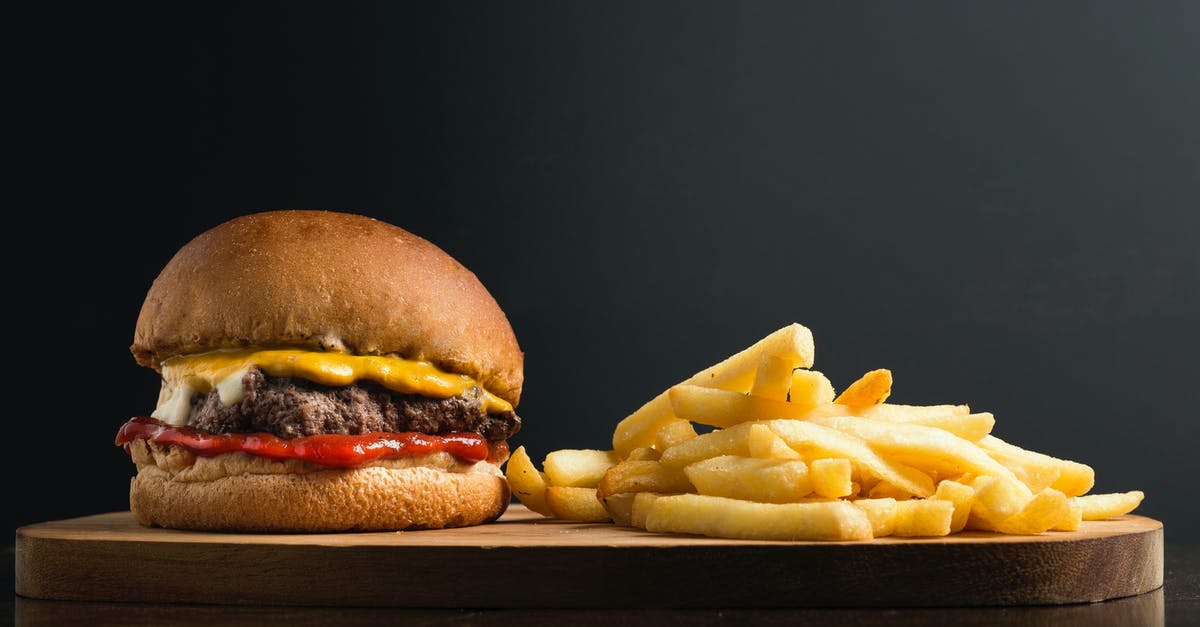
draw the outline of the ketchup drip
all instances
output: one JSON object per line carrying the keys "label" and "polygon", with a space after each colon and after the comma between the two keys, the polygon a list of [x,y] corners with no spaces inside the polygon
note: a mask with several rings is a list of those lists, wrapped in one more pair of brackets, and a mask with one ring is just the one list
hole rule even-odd
{"label": "ketchup drip", "polygon": [[131,419],[120,428],[114,444],[125,447],[136,439],[148,439],[158,444],[180,446],[198,455],[213,456],[225,453],[240,452],[276,460],[296,459],[330,467],[352,467],[376,460],[444,452],[468,463],[506,458],[507,446],[503,441],[491,444],[479,434],[463,432],[434,435],[415,432],[393,433],[381,432],[359,435],[324,434],[285,439],[266,433],[209,433],[189,427],[169,425],[153,418],[140,416]]}

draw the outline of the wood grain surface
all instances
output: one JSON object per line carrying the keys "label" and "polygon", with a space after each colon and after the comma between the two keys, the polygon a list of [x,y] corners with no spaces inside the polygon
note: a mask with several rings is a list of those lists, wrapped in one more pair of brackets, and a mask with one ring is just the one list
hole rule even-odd
{"label": "wood grain surface", "polygon": [[282,535],[191,532],[140,527],[126,511],[21,526],[16,533],[16,593],[26,598],[117,602],[440,608],[658,608],[937,607],[1040,605],[1091,602],[1139,594],[1160,588],[1163,580],[1163,527],[1159,521],[1137,516],[1085,523],[1081,531],[1018,536],[968,532],[945,538],[887,538],[858,542],[775,542],[732,540],[652,533],[605,524],[579,524],[546,519],[515,504],[498,522],[471,528],[408,532]]}

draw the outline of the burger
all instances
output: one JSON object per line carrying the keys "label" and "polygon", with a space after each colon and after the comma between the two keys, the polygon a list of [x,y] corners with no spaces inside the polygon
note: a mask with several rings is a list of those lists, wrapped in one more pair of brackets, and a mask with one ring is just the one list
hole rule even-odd
{"label": "burger", "polygon": [[253,213],[225,222],[195,237],[173,256],[150,286],[137,320],[131,351],[137,362],[161,374],[161,390],[153,413],[133,417],[120,428],[116,439],[136,465],[129,492],[131,513],[140,525],[180,529],[262,532],[317,532],[428,529],[476,525],[499,518],[511,497],[501,467],[508,457],[507,440],[521,428],[517,407],[523,386],[523,356],[505,314],[475,275],[436,245],[395,225],[361,215],[328,211],[290,210]]}

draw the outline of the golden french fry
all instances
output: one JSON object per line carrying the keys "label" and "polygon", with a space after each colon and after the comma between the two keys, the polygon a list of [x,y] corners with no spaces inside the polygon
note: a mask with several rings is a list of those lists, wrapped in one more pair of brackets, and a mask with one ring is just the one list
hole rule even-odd
{"label": "golden french fry", "polygon": [[894,485],[887,481],[880,480],[876,482],[870,487],[866,491],[867,496],[874,499],[882,499],[891,498],[897,500],[905,500],[911,497],[910,492]]}
{"label": "golden french fry", "polygon": [[673,468],[681,469],[685,466],[708,458],[725,455],[749,456],[748,433],[755,423],[744,423],[725,429],[718,429],[681,443],[662,452],[659,460],[663,465]]}
{"label": "golden french fry", "polygon": [[747,446],[750,456],[757,458],[795,460],[801,458],[800,454],[790,447],[765,424],[756,423],[751,425],[747,434]]}
{"label": "golden french fry", "polygon": [[1082,528],[1082,522],[1083,506],[1076,500],[1080,497],[1070,497],[1068,500],[1068,514],[1050,529],[1054,531],[1076,531]]}
{"label": "golden french fry", "polygon": [[792,370],[790,390],[788,400],[793,403],[804,406],[815,407],[832,403],[835,396],[834,389],[829,379],[822,372],[803,369]]}
{"label": "golden french fry", "polygon": [[913,424],[887,422],[855,417],[814,417],[812,422],[858,437],[870,444],[871,448],[884,454],[890,459],[915,467],[923,471],[944,474],[961,474],[967,472],[1017,479],[1010,470],[992,458],[977,445],[940,429]]}
{"label": "golden french fry", "polygon": [[1131,492],[1087,495],[1074,497],[1076,502],[1081,506],[1081,512],[1082,520],[1094,521],[1106,519],[1127,514],[1131,512],[1138,507],[1144,498],[1144,493],[1140,491],[1129,491]]}
{"label": "golden french fry", "polygon": [[583,522],[607,522],[611,520],[610,516],[603,503],[597,496],[596,488],[556,486],[552,485],[546,488],[546,503],[554,517],[564,520]]}
{"label": "golden french fry", "polygon": [[645,518],[645,529],[656,532],[681,533],[727,538],[770,540],[858,540],[872,538],[872,525],[865,512],[848,501],[839,500],[803,503],[763,503],[695,494],[680,494],[656,498],[650,506]]}
{"label": "golden french fry", "polygon": [[811,461],[809,465],[809,474],[812,491],[818,496],[830,498],[846,497],[852,494],[851,467],[850,460],[843,458],[822,458]]}
{"label": "golden french fry", "polygon": [[971,486],[951,480],[944,480],[938,483],[936,491],[932,498],[949,501],[954,504],[954,512],[951,522],[951,532],[955,533],[964,530],[974,502],[974,490]]}
{"label": "golden french fry", "polygon": [[545,475],[537,469],[528,454],[524,446],[520,446],[510,455],[505,468],[506,478],[512,492],[521,503],[531,510],[544,516],[554,516],[546,503],[545,493],[547,486],[547,481]]}
{"label": "golden french fry", "polygon": [[642,529],[646,529],[646,517],[654,501],[662,495],[652,492],[639,492],[635,494],[631,510],[630,521],[630,526]]}
{"label": "golden french fry", "polygon": [[883,403],[868,407],[857,413],[860,417],[899,422],[911,422],[947,416],[964,416],[971,413],[968,405],[934,405],[924,406]]}
{"label": "golden french fry", "polygon": [[885,537],[894,534],[897,511],[897,500],[893,498],[866,498],[850,501],[865,512],[872,526],[873,537]]}
{"label": "golden french fry", "polygon": [[630,461],[657,461],[661,454],[660,450],[654,447],[640,447],[631,451],[626,459]]}
{"label": "golden french fry", "polygon": [[543,463],[543,467],[551,485],[570,487],[586,487],[595,488],[606,471],[619,460],[613,451],[589,449],[562,449],[553,451],[547,455]]}
{"label": "golden french fry", "polygon": [[[1032,490],[1039,490],[1044,487],[1052,487],[1070,497],[1086,494],[1094,486],[1094,470],[1089,466],[1076,462],[1057,458],[1018,447],[992,435],[980,439],[978,445],[1001,464],[1013,469]],[[1049,485],[1041,485],[1051,478]]]}
{"label": "golden french fry", "polygon": [[890,395],[892,384],[892,375],[889,369],[878,369],[866,373],[859,379],[846,388],[834,401],[834,403],[857,409],[862,409],[883,403]]}
{"label": "golden french fry", "polygon": [[934,494],[934,485],[929,476],[912,467],[885,459],[878,454],[862,439],[816,423],[796,420],[775,420],[765,423],[792,448],[812,458],[821,457],[840,457],[850,459],[864,472],[888,482],[914,496],[924,498]]}
{"label": "golden french fry", "polygon": [[760,359],[753,385],[750,391],[750,395],[784,402],[788,400],[788,394],[792,378],[791,372],[795,366],[793,361],[765,353]]}
{"label": "golden french fry", "polygon": [[657,461],[633,461],[627,460],[610,467],[599,482],[598,491],[600,499],[606,498],[610,495],[629,492],[656,492],[665,493],[692,492],[694,488],[682,470],[665,466]]}
{"label": "golden french fry", "polygon": [[1018,514],[997,524],[996,529],[1002,533],[1018,535],[1033,535],[1042,533],[1049,530],[1068,519],[1070,513],[1069,498],[1059,491],[1052,488],[1046,488],[1033,496],[1026,504]]}
{"label": "golden french fry", "polygon": [[731,427],[741,423],[758,420],[782,418],[801,418],[813,408],[788,402],[723,390],[692,385],[677,385],[669,390],[674,413],[681,418],[697,423],[723,428]]}
{"label": "golden french fry", "polygon": [[613,523],[619,526],[631,526],[632,512],[634,499],[637,493],[622,493],[609,495],[601,500]]}
{"label": "golden french fry", "polygon": [[684,472],[699,494],[726,497],[751,501],[775,503],[796,502],[814,491],[805,462],[724,455],[696,462],[685,467]]}
{"label": "golden french fry", "polygon": [[933,499],[912,499],[896,502],[895,526],[892,535],[904,537],[931,536],[947,536],[951,531],[952,521],[955,510],[954,504],[949,501]]}
{"label": "golden french fry", "polygon": [[661,427],[656,435],[653,448],[658,451],[662,451],[684,441],[691,439],[697,436],[695,429],[691,422],[683,419],[676,418],[667,422]]}
{"label": "golden french fry", "polygon": [[907,416],[900,418],[871,416],[871,419],[919,425],[943,430],[971,442],[977,442],[990,433],[995,423],[994,416],[986,411],[980,413],[960,415],[954,414]]}
{"label": "golden french fry", "polygon": [[987,476],[978,476],[973,479],[971,485],[974,491],[974,497],[971,514],[968,521],[968,526],[990,530],[996,530],[999,524],[1021,511],[1034,496],[1025,485],[1014,478],[1006,478]]}
{"label": "golden french fry", "polygon": [[[744,350],[716,364],[697,373],[681,383],[710,387],[744,393],[750,391],[762,355],[767,354],[792,361],[796,367],[808,368],[812,366],[814,350],[811,331],[802,325],[793,323],[768,335]],[[652,445],[655,435],[664,422],[674,417],[668,392],[664,391],[620,422],[614,430],[613,447],[620,457],[624,457],[635,448]]]}

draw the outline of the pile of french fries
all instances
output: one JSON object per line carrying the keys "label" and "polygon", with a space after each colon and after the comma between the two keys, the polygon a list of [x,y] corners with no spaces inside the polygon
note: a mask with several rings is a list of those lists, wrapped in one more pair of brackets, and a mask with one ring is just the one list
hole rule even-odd
{"label": "pile of french fries", "polygon": [[972,412],[967,405],[889,405],[893,375],[884,369],[868,372],[837,395],[829,379],[813,367],[812,332],[793,323],[655,397],[615,427],[612,450],[566,449],[549,452],[539,470],[522,445],[507,462],[506,475],[515,497],[532,511],[563,520],[612,523],[658,532],[760,540],[861,540],[888,536],[937,537],[968,530],[1020,534],[1078,530],[1084,520],[1104,520],[1134,511],[1144,497],[1141,491],[1088,495],[1094,484],[1094,470],[1089,466],[1021,448],[990,435],[996,420],[989,412]]}

